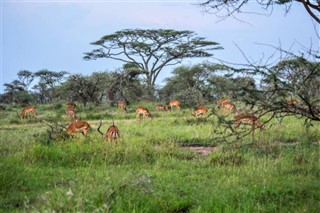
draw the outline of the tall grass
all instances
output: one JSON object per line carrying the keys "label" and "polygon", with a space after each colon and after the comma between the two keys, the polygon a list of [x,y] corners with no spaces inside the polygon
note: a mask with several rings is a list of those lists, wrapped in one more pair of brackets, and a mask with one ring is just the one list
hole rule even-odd
{"label": "tall grass", "polygon": [[[40,122],[21,121],[13,116],[11,111],[6,111],[2,114],[0,148],[1,157],[0,166],[0,207],[1,211],[28,212],[36,211],[79,212],[284,212],[317,212],[320,208],[320,156],[319,151],[320,127],[317,123],[306,132],[301,121],[295,118],[287,118],[282,125],[257,133],[255,143],[247,143],[251,138],[231,144],[218,143],[212,140],[216,122],[214,117],[196,119],[191,116],[191,109],[174,112],[152,112],[155,116],[152,121],[136,122],[134,112],[125,113],[118,112],[116,108],[102,110],[101,115],[97,109],[93,108],[87,111],[82,110],[82,117],[88,119],[93,130],[86,140],[80,133],[77,138],[50,142],[45,132],[46,126]],[[114,143],[103,141],[96,129],[100,119],[103,120],[102,130],[106,131],[113,121],[120,128],[121,140]],[[206,156],[186,150],[181,147],[188,145],[217,146],[214,152]],[[39,106],[39,116],[64,119],[64,112],[59,108],[48,113],[49,106]],[[17,119],[17,123],[11,122],[10,119]]]}

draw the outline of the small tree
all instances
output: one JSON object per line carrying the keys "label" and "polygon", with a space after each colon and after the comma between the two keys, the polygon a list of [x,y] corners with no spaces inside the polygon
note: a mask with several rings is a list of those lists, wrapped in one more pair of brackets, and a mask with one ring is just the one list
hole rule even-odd
{"label": "small tree", "polygon": [[207,41],[202,37],[197,37],[195,33],[191,31],[179,31],[168,29],[149,30],[137,29],[126,29],[103,37],[97,41],[90,44],[100,47],[90,52],[85,53],[84,60],[93,60],[101,58],[112,59],[132,64],[140,68],[141,74],[145,76],[150,98],[153,98],[153,91],[156,79],[164,67],[181,63],[182,60],[186,58],[195,58],[212,56],[211,50],[223,49],[217,42]]}

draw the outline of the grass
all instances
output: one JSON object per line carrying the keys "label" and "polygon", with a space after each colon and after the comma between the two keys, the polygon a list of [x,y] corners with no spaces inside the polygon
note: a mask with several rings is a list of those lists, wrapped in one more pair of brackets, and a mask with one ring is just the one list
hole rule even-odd
{"label": "grass", "polygon": [[[218,143],[212,140],[216,122],[214,116],[207,119],[196,119],[191,116],[191,108],[176,112],[155,112],[149,104],[154,119],[137,123],[132,109],[126,114],[115,109],[92,108],[87,111],[82,108],[81,119],[87,119],[93,128],[87,140],[80,135],[74,139],[50,142],[45,132],[46,126],[38,121],[20,121],[13,110],[1,112],[0,147],[0,210],[5,212],[44,211],[69,212],[275,212],[317,212],[320,208],[320,154],[319,150],[320,126],[317,122],[306,132],[301,121],[293,117],[285,119],[284,123],[262,132],[257,131],[256,142],[252,145],[250,136],[239,143],[229,144]],[[121,141],[114,143],[102,141],[101,137],[96,130],[101,118],[103,122],[102,131],[106,130],[113,120],[120,129]],[[63,109],[51,106],[38,106],[39,117],[66,122]],[[194,145],[217,146],[214,152],[206,156],[182,149],[180,145]]]}

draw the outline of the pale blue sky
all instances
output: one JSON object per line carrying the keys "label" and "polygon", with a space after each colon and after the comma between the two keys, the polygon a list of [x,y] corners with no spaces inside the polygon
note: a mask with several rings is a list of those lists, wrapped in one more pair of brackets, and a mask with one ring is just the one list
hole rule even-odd
{"label": "pale blue sky", "polygon": [[[1,62],[0,93],[4,92],[3,84],[11,82],[17,78],[17,73],[21,70],[28,70],[34,72],[43,69],[54,71],[66,71],[72,73],[90,74],[95,71],[114,70],[122,66],[119,62],[106,59],[87,61],[82,60],[84,52],[90,52],[94,47],[89,43],[97,40],[103,36],[124,29],[133,29],[137,28],[150,29],[168,28],[179,30],[190,30],[212,41],[218,42],[225,48],[214,53],[216,57],[228,61],[238,63],[244,62],[244,59],[234,43],[238,44],[245,53],[252,58],[258,60],[264,54],[268,56],[273,51],[270,47],[258,45],[255,43],[263,43],[277,46],[280,42],[283,48],[288,49],[294,44],[294,49],[298,51],[301,46],[319,48],[319,41],[312,20],[301,5],[294,4],[291,10],[286,16],[283,7],[274,8],[272,16],[250,15],[242,15],[238,17],[251,24],[243,23],[231,18],[220,22],[214,15],[201,13],[201,8],[191,4],[198,1],[182,1],[172,0],[160,1],[77,1],[22,1],[2,0],[1,5]],[[212,58],[197,60],[186,59],[182,64],[191,65],[206,60],[215,62]],[[173,66],[165,70],[156,83],[161,84],[164,78],[169,76]],[[250,8],[255,11],[253,3]]]}

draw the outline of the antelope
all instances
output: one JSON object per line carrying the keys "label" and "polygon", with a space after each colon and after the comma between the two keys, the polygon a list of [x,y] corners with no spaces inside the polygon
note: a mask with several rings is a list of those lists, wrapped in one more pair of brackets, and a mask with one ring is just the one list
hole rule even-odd
{"label": "antelope", "polygon": [[167,106],[165,106],[161,104],[157,104],[156,106],[156,110],[159,111],[167,111]]}
{"label": "antelope", "polygon": [[263,130],[263,126],[262,125],[259,121],[258,118],[253,114],[242,113],[235,115],[234,119],[235,119],[233,127],[235,129],[239,127],[241,123],[242,124],[248,124],[252,126],[252,128],[258,127],[261,130]]}
{"label": "antelope", "polygon": [[70,103],[70,102],[66,104],[66,111],[67,119],[69,122],[72,117],[74,120],[78,120],[78,118],[76,114],[77,108],[76,104],[72,103]]}
{"label": "antelope", "polygon": [[33,117],[36,117],[36,115],[35,111],[34,106],[28,106],[24,108],[23,108],[19,116],[21,118],[19,119],[29,118],[29,114],[31,113]]}
{"label": "antelope", "polygon": [[91,128],[89,123],[87,121],[81,120],[77,120],[72,122],[71,122],[68,127],[66,131],[67,134],[72,136],[75,137],[78,132],[81,132],[84,136],[86,138]]}
{"label": "antelope", "polygon": [[233,103],[229,102],[228,102],[223,105],[224,109],[225,112],[228,113],[232,113],[236,112],[236,107]]}
{"label": "antelope", "polygon": [[150,118],[151,121],[152,117],[151,114],[148,109],[142,106],[138,106],[137,108],[136,106],[135,112],[136,110],[136,115],[137,121],[139,121],[140,123],[141,117],[140,119],[140,115],[142,115],[144,121],[144,117],[147,116]]}
{"label": "antelope", "polygon": [[204,106],[200,106],[196,108],[193,113],[194,117],[201,116],[199,115],[204,116],[205,116],[208,110],[208,108]]}
{"label": "antelope", "polygon": [[290,107],[292,107],[296,105],[297,104],[297,100],[293,98],[291,98],[291,99],[286,101],[287,105]]}
{"label": "antelope", "polygon": [[127,110],[127,105],[126,101],[122,100],[118,102],[118,109],[121,109],[127,111],[125,112],[129,112]]}
{"label": "antelope", "polygon": [[177,100],[173,100],[169,102],[168,107],[170,110],[173,110],[173,106],[174,107],[178,110],[180,110],[180,102]]}
{"label": "antelope", "polygon": [[236,112],[236,107],[233,103],[229,102],[228,98],[222,98],[224,99],[220,99],[218,102],[217,106],[220,110],[221,107],[223,107],[225,113],[232,113]]}
{"label": "antelope", "polygon": [[100,130],[101,125],[102,127],[102,121],[100,121],[100,124],[97,130],[98,130],[98,132],[102,135],[103,139],[107,141],[111,140],[112,143],[115,140],[120,139],[120,132],[117,126],[114,125],[114,123],[113,121],[113,125],[110,126],[105,134],[103,134]]}
{"label": "antelope", "polygon": [[67,109],[68,108],[76,109],[77,107],[77,105],[76,104],[72,102],[68,102],[66,105]]}
{"label": "antelope", "polygon": [[222,106],[226,103],[230,102],[228,101],[230,100],[226,97],[227,98],[223,98],[218,101],[217,107],[220,109],[221,107]]}

